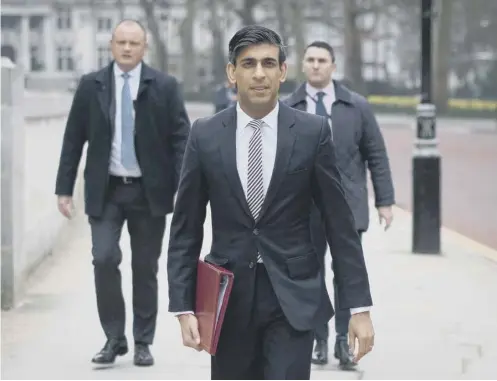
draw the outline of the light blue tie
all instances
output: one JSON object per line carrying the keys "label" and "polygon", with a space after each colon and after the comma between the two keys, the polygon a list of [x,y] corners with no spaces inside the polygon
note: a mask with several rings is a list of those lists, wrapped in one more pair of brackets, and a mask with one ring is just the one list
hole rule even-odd
{"label": "light blue tie", "polygon": [[121,154],[121,162],[126,169],[133,169],[138,168],[138,165],[136,157],[134,142],[134,128],[133,105],[133,100],[131,94],[129,82],[129,73],[123,73],[124,83],[122,90],[121,107],[121,127],[122,131]]}

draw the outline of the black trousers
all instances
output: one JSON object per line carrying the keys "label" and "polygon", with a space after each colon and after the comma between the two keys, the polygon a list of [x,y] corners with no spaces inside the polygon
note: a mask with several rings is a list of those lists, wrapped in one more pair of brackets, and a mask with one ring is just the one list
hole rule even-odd
{"label": "black trousers", "polygon": [[314,335],[313,331],[297,331],[288,322],[282,311],[273,289],[264,264],[257,264],[254,294],[250,319],[237,319],[237,312],[229,311],[238,301],[229,304],[220,338],[216,355],[211,358],[211,379],[217,379],[259,380],[266,379],[310,379],[310,371],[313,339]]}
{"label": "black trousers", "polygon": [[[334,292],[335,325],[335,331],[337,336],[346,336],[348,333],[348,327],[351,315],[350,313],[350,309],[341,309],[340,307],[335,278],[333,278]],[[323,340],[327,341],[329,336],[329,328],[327,323],[320,326],[316,329],[315,336],[316,340]],[[319,257],[322,258],[323,273],[326,274],[325,258],[326,250],[326,245],[325,244],[324,251],[322,246],[318,252]],[[357,231],[362,240],[362,231]]]}
{"label": "black trousers", "polygon": [[98,313],[103,330],[108,339],[112,338],[123,339],[125,335],[125,307],[121,284],[121,274],[119,268],[122,258],[122,254],[119,243],[123,226],[126,220],[130,237],[132,257],[133,309],[134,316],[133,325],[134,341],[152,345],[155,332],[158,307],[158,284],[157,280],[158,266],[158,260],[160,256],[165,228],[165,216],[161,217],[152,216],[140,182],[126,184],[112,177],[109,183],[108,198],[102,215],[97,218],[93,217],[89,218],[91,228],[94,275]]}

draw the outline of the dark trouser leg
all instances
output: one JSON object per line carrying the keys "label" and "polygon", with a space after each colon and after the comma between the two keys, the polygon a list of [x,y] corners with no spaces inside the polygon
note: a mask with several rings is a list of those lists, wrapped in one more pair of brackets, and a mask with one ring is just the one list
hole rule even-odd
{"label": "dark trouser leg", "polygon": [[309,380],[310,376],[312,350],[314,335],[314,331],[297,331],[289,323],[280,307],[264,265],[258,265],[257,274],[256,303],[256,313],[259,329],[262,335],[262,349],[259,360],[253,365],[262,371],[263,379],[276,379]]}
{"label": "dark trouser leg", "polygon": [[133,324],[134,341],[145,344],[152,344],[154,338],[158,306],[158,283],[157,279],[158,267],[158,260],[160,256],[165,228],[165,216],[152,216],[150,210],[143,187],[140,183],[135,183],[118,186],[130,237],[132,260],[133,304],[134,319]]}
{"label": "dark trouser leg", "polygon": [[158,260],[160,256],[165,228],[165,217],[152,217],[148,211],[136,211],[134,210],[127,213],[127,222],[131,241],[132,257],[133,291],[133,307],[134,315],[133,330],[135,342],[147,344],[152,344],[154,339],[158,307],[158,283],[157,279],[158,267]]}
{"label": "dark trouser leg", "polygon": [[124,219],[122,211],[117,203],[111,198],[106,204],[102,215],[98,218],[90,217],[89,220],[91,228],[92,242],[92,250],[94,270],[94,276],[98,311],[101,324],[104,331],[108,339],[113,338],[120,338],[124,337],[125,327],[125,309],[121,286],[121,274],[119,269],[119,265],[122,259],[122,254],[119,245]]}
{"label": "dark trouser leg", "polygon": [[[220,379],[258,380],[265,379],[309,379],[313,337],[313,331],[296,331],[288,322],[282,311],[269,279],[264,264],[257,264],[255,279],[251,277],[244,279],[237,277],[239,281],[247,285],[247,301],[236,300],[236,309],[231,309],[232,305],[228,307],[219,342],[217,354],[211,358],[211,379]],[[251,305],[243,308],[241,304]],[[246,319],[247,314],[251,315],[250,319]],[[254,297],[250,296],[253,289]]]}

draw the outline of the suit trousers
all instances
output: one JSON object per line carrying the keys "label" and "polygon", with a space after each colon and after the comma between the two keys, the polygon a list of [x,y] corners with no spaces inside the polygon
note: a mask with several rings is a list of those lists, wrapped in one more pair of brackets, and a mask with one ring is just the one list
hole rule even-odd
{"label": "suit trousers", "polygon": [[[348,333],[348,329],[349,321],[351,316],[349,308],[344,309],[340,308],[340,307],[335,278],[333,278],[334,292],[335,325],[335,331],[337,336],[346,336]],[[316,328],[315,336],[316,340],[320,340],[327,341],[329,336],[329,328],[327,323]],[[319,247],[319,251],[317,251],[318,256],[322,259],[323,273],[325,276],[326,272],[325,258],[326,250],[326,245]],[[358,231],[359,236],[362,238],[363,231]]]}
{"label": "suit trousers", "polygon": [[211,357],[211,379],[242,379],[251,380],[274,379],[310,379],[310,369],[314,331],[297,331],[288,322],[281,308],[272,286],[264,264],[258,262],[256,269],[253,299],[251,303],[251,319],[241,319],[236,317],[239,312],[233,311],[233,306],[241,302],[232,299],[228,307],[222,329],[216,355]]}
{"label": "suit trousers", "polygon": [[158,306],[158,260],[160,256],[166,220],[165,216],[152,216],[140,181],[129,184],[125,184],[117,178],[111,176],[108,189],[108,195],[102,215],[98,217],[89,217],[92,239],[92,249],[95,287],[98,311],[101,325],[105,334],[108,339],[114,338],[121,339],[125,337],[125,305],[121,285],[121,274],[119,267],[122,260],[122,254],[119,243],[123,226],[126,220],[130,239],[132,256],[131,261],[132,268],[133,321],[133,333],[135,342],[147,344],[152,344],[154,339]]}

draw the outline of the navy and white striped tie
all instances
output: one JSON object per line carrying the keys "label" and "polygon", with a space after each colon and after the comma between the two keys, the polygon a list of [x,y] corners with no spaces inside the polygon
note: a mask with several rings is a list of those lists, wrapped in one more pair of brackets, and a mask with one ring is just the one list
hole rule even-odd
{"label": "navy and white striped tie", "polygon": [[[247,177],[247,200],[250,211],[254,219],[257,220],[265,197],[263,173],[263,151],[262,132],[263,120],[253,120],[247,125],[254,130],[249,142],[248,164]],[[263,261],[259,253],[257,257],[257,262],[260,263]]]}

